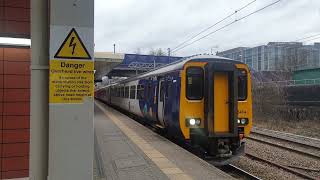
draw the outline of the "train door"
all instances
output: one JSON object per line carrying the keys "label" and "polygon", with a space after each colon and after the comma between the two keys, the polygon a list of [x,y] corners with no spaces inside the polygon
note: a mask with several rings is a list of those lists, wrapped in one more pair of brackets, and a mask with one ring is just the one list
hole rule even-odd
{"label": "train door", "polygon": [[215,119],[214,124],[214,132],[217,133],[224,133],[229,132],[229,77],[227,72],[215,72],[214,75],[214,115]]}
{"label": "train door", "polygon": [[163,127],[165,127],[164,118],[164,99],[165,101],[164,94],[164,80],[162,79],[159,80],[158,101],[158,105],[157,116],[160,123]]}

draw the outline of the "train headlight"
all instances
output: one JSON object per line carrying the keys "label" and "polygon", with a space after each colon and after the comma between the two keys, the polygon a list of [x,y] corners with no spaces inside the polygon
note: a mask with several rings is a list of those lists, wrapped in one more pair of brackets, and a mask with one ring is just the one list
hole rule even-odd
{"label": "train headlight", "polygon": [[241,125],[247,125],[249,123],[248,118],[241,118],[237,120],[238,124]]}
{"label": "train headlight", "polygon": [[190,125],[194,126],[196,124],[196,120],[194,119],[190,119],[189,122]]}
{"label": "train headlight", "polygon": [[201,125],[201,119],[199,118],[188,118],[187,117],[186,122],[187,127],[197,127]]}

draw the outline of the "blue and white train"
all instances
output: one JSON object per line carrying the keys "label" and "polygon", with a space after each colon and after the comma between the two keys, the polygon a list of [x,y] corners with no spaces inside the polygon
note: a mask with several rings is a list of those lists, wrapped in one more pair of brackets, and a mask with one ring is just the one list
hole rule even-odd
{"label": "blue and white train", "polygon": [[121,109],[140,118],[147,123],[159,128],[169,135],[178,138],[195,147],[200,148],[209,156],[220,161],[230,160],[238,156],[244,152],[245,138],[249,135],[252,125],[252,109],[251,86],[251,78],[249,68],[243,63],[226,58],[208,55],[200,55],[189,57],[162,67],[137,76],[123,80],[96,90],[95,95],[96,98],[106,103]]}

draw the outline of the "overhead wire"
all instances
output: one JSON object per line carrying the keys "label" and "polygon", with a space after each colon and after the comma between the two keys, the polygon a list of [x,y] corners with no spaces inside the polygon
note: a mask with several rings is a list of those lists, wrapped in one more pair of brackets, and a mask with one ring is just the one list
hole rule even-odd
{"label": "overhead wire", "polygon": [[241,11],[256,1],[257,0],[254,0],[244,6],[237,10],[231,14],[228,15],[214,24],[206,28],[189,38],[183,42],[179,44],[171,50],[173,51],[186,43],[191,40],[203,33],[217,25],[229,18]]}
{"label": "overhead wire", "polygon": [[304,42],[307,42],[315,40],[320,38],[320,37],[315,37],[317,38],[310,39]]}
{"label": "overhead wire", "polygon": [[307,39],[318,36],[320,35],[320,33],[318,34],[317,34],[303,38],[295,40],[296,41],[301,41],[302,40]]}
{"label": "overhead wire", "polygon": [[250,16],[259,12],[263,10],[280,2],[282,0],[278,0],[265,6],[244,16],[239,19],[234,20],[234,21],[223,26],[214,31],[211,32],[203,36],[202,37],[195,40],[190,43],[178,48],[171,52],[173,53],[178,51],[199,41],[219,31],[239,21],[249,17]]}

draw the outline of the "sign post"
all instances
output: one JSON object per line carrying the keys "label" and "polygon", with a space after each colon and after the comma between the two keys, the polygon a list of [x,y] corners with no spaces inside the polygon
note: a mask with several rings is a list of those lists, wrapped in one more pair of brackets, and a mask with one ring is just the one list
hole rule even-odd
{"label": "sign post", "polygon": [[94,112],[93,108],[94,80],[94,14],[94,1],[90,0],[52,0],[50,6],[50,60],[49,83],[49,174],[48,179],[52,180],[63,179],[91,180],[93,176],[93,159],[94,149],[93,139],[94,129],[93,124]]}

